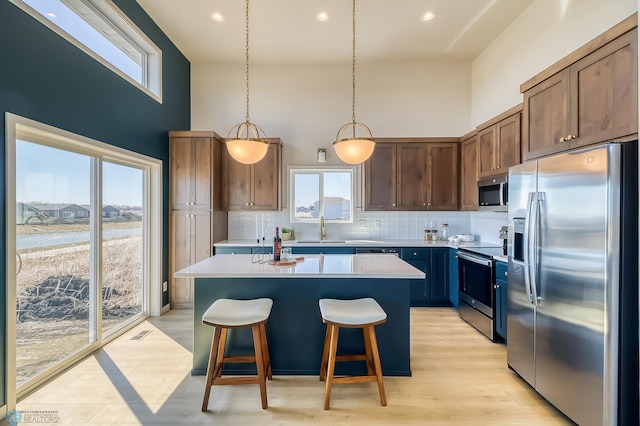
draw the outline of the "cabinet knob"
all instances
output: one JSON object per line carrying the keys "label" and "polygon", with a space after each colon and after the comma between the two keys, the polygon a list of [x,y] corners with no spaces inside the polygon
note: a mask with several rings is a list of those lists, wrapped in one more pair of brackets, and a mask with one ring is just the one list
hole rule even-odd
{"label": "cabinet knob", "polygon": [[494,289],[497,289],[501,287],[498,285],[494,285]]}
{"label": "cabinet knob", "polygon": [[414,251],[413,256],[417,256],[417,253],[415,252]]}
{"label": "cabinet knob", "polygon": [[394,207],[397,205],[394,203],[391,205]]}
{"label": "cabinet knob", "polygon": [[248,206],[251,204],[247,202],[245,205]]}
{"label": "cabinet knob", "polygon": [[571,139],[575,139],[576,137],[576,135],[571,135]]}
{"label": "cabinet knob", "polygon": [[559,140],[560,143],[565,141],[565,138],[564,137],[560,137]]}
{"label": "cabinet knob", "polygon": [[565,139],[567,141],[571,140],[572,139],[572,135],[567,135]]}
{"label": "cabinet knob", "polygon": [[431,203],[427,203],[428,206],[431,206]]}
{"label": "cabinet knob", "polygon": [[504,275],[507,276],[508,274],[507,270],[506,272],[505,270]]}

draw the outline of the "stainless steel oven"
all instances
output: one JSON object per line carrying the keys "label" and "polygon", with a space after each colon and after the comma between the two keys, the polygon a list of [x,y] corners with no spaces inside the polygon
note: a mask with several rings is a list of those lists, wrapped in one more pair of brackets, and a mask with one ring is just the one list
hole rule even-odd
{"label": "stainless steel oven", "polygon": [[494,288],[495,272],[495,262],[491,255],[459,249],[458,254],[459,292],[459,316],[493,341],[501,340],[496,331],[494,318],[495,310],[495,292]]}

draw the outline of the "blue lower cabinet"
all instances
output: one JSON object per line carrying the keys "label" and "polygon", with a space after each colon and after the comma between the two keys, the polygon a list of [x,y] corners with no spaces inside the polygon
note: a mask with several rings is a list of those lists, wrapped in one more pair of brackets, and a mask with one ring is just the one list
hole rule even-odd
{"label": "blue lower cabinet", "polygon": [[410,304],[414,307],[423,306],[451,306],[449,299],[449,248],[401,248],[400,253],[400,258],[425,273],[425,280],[412,283],[411,290]]}
{"label": "blue lower cabinet", "polygon": [[458,249],[450,249],[449,256],[449,299],[452,304],[457,310],[458,308]]}
{"label": "blue lower cabinet", "polygon": [[495,318],[496,324],[496,331],[506,342],[507,332],[507,306],[508,302],[507,287],[507,265],[505,262],[497,261],[496,266],[495,292],[496,308]]}

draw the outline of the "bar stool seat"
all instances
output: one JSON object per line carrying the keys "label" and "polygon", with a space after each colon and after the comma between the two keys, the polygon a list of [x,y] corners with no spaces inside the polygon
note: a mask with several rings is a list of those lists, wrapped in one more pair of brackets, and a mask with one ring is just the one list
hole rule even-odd
{"label": "bar stool seat", "polygon": [[[325,400],[324,409],[329,411],[332,384],[371,382],[377,382],[380,396],[381,405],[387,406],[380,360],[374,326],[386,322],[387,314],[373,298],[362,298],[349,300],[329,299],[319,299],[319,306],[323,321],[327,325],[320,372],[320,380],[326,380]],[[365,354],[345,355],[337,356],[337,350],[338,336],[340,327],[349,328],[362,328],[364,337]],[[367,370],[367,375],[360,376],[334,377],[335,363],[342,361],[353,361],[362,360],[366,362]]]}
{"label": "bar stool seat", "polygon": [[[269,317],[273,303],[272,299],[264,298],[248,300],[218,299],[211,305],[203,315],[202,320],[203,324],[215,327],[207,370],[204,398],[201,411],[207,411],[211,387],[215,385],[250,384],[259,384],[263,410],[267,408],[266,379],[272,380],[271,366],[266,336],[265,324]],[[228,329],[252,327],[255,352],[253,356],[224,356],[226,342]],[[254,362],[257,368],[257,376],[221,377],[224,363],[245,363]]]}

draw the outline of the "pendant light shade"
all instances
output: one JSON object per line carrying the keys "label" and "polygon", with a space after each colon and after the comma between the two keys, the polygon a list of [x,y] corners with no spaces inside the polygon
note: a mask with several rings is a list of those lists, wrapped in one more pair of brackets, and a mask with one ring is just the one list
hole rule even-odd
{"label": "pendant light shade", "polygon": [[355,116],[355,89],[356,41],[355,21],[356,11],[356,1],[353,0],[352,15],[352,121],[342,126],[338,132],[336,139],[333,145],[337,155],[343,162],[350,164],[358,164],[367,160],[373,153],[375,145],[371,132],[367,126],[356,121]]}
{"label": "pendant light shade", "polygon": [[246,49],[245,61],[246,69],[246,112],[245,121],[233,127],[230,131],[225,142],[228,151],[232,158],[241,163],[246,164],[253,164],[258,162],[266,155],[268,148],[268,142],[264,131],[258,126],[250,122],[249,113],[249,0],[246,0],[246,11],[245,15],[246,21],[246,32],[245,30],[246,41],[245,45]]}
{"label": "pendant light shade", "polygon": [[[344,125],[339,131],[336,140],[333,145],[337,155],[344,162],[350,164],[358,164],[367,160],[373,154],[375,143],[371,137],[371,133],[367,126],[361,123],[352,122]],[[364,136],[358,137],[356,131],[358,127],[364,132]],[[341,138],[341,136],[349,131],[350,129],[352,137],[348,138]]]}
{"label": "pendant light shade", "polygon": [[253,164],[259,162],[266,154],[268,150],[268,143],[263,131],[255,124],[248,121],[237,125],[232,128],[229,135],[226,140],[227,149],[230,155],[237,161],[244,164]]}

